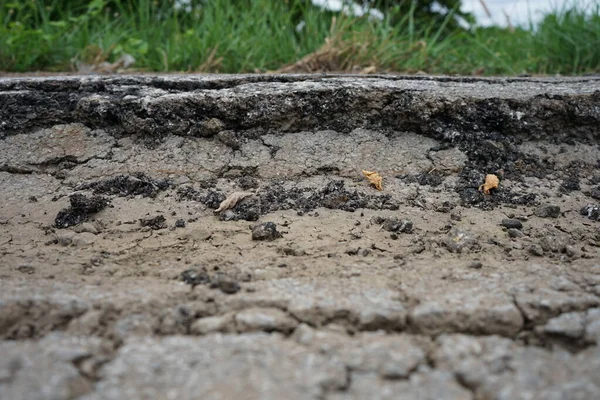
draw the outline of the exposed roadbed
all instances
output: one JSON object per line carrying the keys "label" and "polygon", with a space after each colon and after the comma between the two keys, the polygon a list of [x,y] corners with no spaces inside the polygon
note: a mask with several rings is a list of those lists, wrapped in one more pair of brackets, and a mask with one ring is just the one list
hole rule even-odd
{"label": "exposed roadbed", "polygon": [[[600,399],[600,77],[558,78],[479,78],[323,75],[243,75],[147,76],[76,76],[0,79],[0,399],[524,399]],[[370,185],[361,170],[378,172],[383,178],[382,192]],[[489,173],[497,176],[501,184],[485,195],[480,187]],[[231,193],[239,193],[233,208],[214,212]]]}

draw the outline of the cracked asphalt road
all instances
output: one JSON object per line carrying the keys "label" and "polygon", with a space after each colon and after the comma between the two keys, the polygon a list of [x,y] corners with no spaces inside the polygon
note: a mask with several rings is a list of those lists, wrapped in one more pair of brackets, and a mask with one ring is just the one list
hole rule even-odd
{"label": "cracked asphalt road", "polygon": [[[0,399],[15,399],[595,399],[600,398],[600,78],[496,78],[218,75],[14,78],[0,80],[0,350]],[[241,191],[251,193],[230,210],[213,212],[229,194]],[[381,173],[384,191],[374,190],[360,172],[364,169]],[[498,175],[501,185],[484,196],[478,189],[487,174]],[[262,225],[265,240],[253,240],[251,227],[268,221],[276,225]]]}

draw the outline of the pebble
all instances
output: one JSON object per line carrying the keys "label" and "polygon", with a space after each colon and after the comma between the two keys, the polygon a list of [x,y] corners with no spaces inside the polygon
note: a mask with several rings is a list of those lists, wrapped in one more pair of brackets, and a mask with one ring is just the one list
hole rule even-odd
{"label": "pebble", "polygon": [[361,256],[367,256],[371,254],[372,252],[372,250],[367,248],[362,248],[364,249],[360,249],[358,253]]}
{"label": "pebble", "polygon": [[281,233],[277,231],[275,223],[271,222],[267,222],[259,224],[252,227],[252,240],[263,241],[272,241],[278,238],[282,237]]}
{"label": "pebble", "polygon": [[460,253],[464,250],[470,250],[478,245],[477,241],[474,236],[470,233],[459,229],[453,228],[444,239],[442,243],[447,247],[450,252]]}
{"label": "pebble", "polygon": [[568,245],[564,248],[566,255],[572,258],[579,257],[579,253],[576,248],[570,245]]}
{"label": "pebble", "polygon": [[454,221],[461,221],[462,217],[460,213],[461,212],[450,213],[450,219]]}
{"label": "pebble", "polygon": [[166,223],[166,219],[163,215],[158,215],[154,217],[150,217],[140,218],[139,221],[141,226],[144,227],[150,227],[150,229],[155,230],[163,229],[167,227]]}
{"label": "pebble", "polygon": [[534,212],[535,215],[541,218],[555,218],[559,217],[560,213],[560,207],[555,205],[541,205],[536,208]]}
{"label": "pebble", "polygon": [[482,262],[478,261],[471,261],[467,266],[468,268],[473,269],[481,269],[483,265]]}
{"label": "pebble", "polygon": [[182,281],[194,287],[200,284],[205,284],[210,282],[210,278],[208,274],[205,270],[201,269],[189,269],[182,272],[180,277]]}
{"label": "pebble", "polygon": [[503,219],[501,224],[505,227],[511,229],[522,229],[523,225],[522,222],[516,219],[512,219],[508,218],[507,219]]}
{"label": "pebble", "polygon": [[35,273],[36,268],[34,266],[27,264],[23,264],[25,265],[21,265],[16,268],[19,272],[30,275]]}
{"label": "pebble", "polygon": [[507,230],[509,237],[514,238],[519,238],[524,236],[524,235],[519,229],[513,228],[511,228]]}
{"label": "pebble", "polygon": [[96,236],[92,233],[88,232],[84,232],[82,233],[76,234],[72,239],[72,241],[73,245],[78,246],[85,246],[90,245],[94,243],[96,239]]}
{"label": "pebble", "polygon": [[216,275],[211,278],[211,282],[210,287],[213,288],[217,288],[226,294],[233,294],[238,292],[241,288],[239,284],[236,280],[225,274],[221,273],[217,273]]}
{"label": "pebble", "polygon": [[600,220],[600,206],[598,205],[588,204],[580,210],[580,214],[588,217],[589,219],[594,220]]}
{"label": "pebble", "polygon": [[401,233],[412,233],[413,227],[413,222],[407,219],[400,220],[394,216],[389,218],[377,219],[377,223],[382,225],[383,229],[387,231]]}
{"label": "pebble", "polygon": [[544,251],[540,245],[534,244],[528,248],[528,252],[533,255],[536,256],[540,256],[540,257],[544,255]]}
{"label": "pebble", "polygon": [[346,249],[345,253],[352,256],[355,255],[357,255],[360,249],[361,248],[350,248]]}
{"label": "pebble", "polygon": [[75,232],[71,231],[61,231],[56,234],[56,237],[59,244],[63,246],[67,246],[72,244],[72,241],[76,234]]}
{"label": "pebble", "polygon": [[234,150],[239,150],[241,146],[241,144],[234,131],[228,130],[224,131],[222,131],[217,134],[217,138],[224,144]]}

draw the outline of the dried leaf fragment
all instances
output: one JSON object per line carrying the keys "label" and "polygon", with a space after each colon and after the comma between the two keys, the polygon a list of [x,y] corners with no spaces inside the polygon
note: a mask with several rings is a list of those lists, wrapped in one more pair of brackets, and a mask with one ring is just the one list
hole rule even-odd
{"label": "dried leaf fragment", "polygon": [[479,190],[482,191],[485,195],[489,195],[491,189],[497,189],[499,186],[499,179],[496,175],[492,174],[488,174],[485,178],[485,183],[479,186]]}
{"label": "dried leaf fragment", "polygon": [[362,170],[362,172],[372,185],[378,190],[383,190],[382,185],[382,178],[377,172],[373,171]]}
{"label": "dried leaf fragment", "polygon": [[228,196],[225,200],[221,202],[219,207],[214,212],[216,213],[233,208],[240,201],[245,198],[253,195],[253,193],[247,192],[234,192]]}

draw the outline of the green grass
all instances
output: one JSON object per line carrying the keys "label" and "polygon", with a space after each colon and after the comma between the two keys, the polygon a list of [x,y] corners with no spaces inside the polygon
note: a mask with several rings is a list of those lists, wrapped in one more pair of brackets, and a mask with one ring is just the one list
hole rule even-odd
{"label": "green grass", "polygon": [[[325,70],[360,71],[426,72],[437,74],[575,74],[600,72],[600,7],[598,3],[585,6],[577,1],[568,3],[548,16],[538,25],[523,29],[478,28],[471,31],[447,28],[444,24],[414,21],[411,13],[400,15],[390,11],[385,21],[370,21],[366,18],[352,18],[323,12],[313,7],[305,0],[255,0],[251,1],[215,0],[207,2],[201,10],[190,14],[174,10],[170,1],[135,0],[135,7],[131,0],[92,1],[82,6],[67,6],[78,2],[53,1],[23,0],[0,4],[0,70],[21,72],[38,70],[70,71],[78,64],[96,64],[103,61],[113,62],[126,52],[135,58],[135,68],[148,71],[189,71],[234,73],[276,70],[306,57],[296,69],[311,71]],[[295,27],[302,19],[306,23],[302,32],[296,32]]]}

